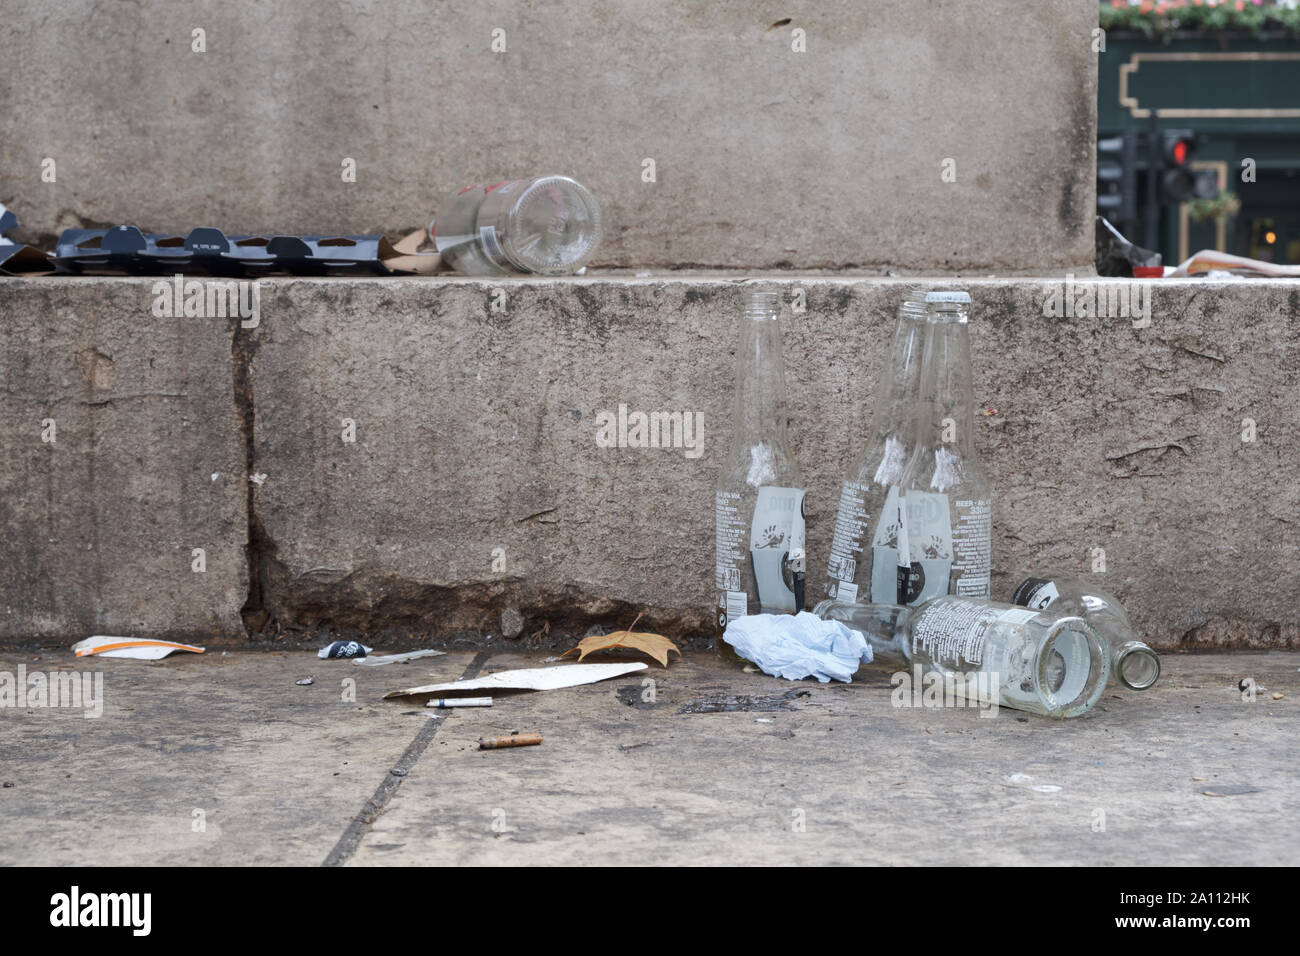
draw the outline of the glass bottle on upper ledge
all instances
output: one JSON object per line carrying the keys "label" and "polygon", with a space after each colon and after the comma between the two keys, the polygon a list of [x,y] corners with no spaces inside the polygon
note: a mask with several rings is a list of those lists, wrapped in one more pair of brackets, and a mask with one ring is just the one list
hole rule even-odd
{"label": "glass bottle on upper ledge", "polygon": [[464,275],[500,275],[514,273],[560,275],[576,273],[587,264],[602,240],[601,210],[588,188],[566,176],[550,175],[529,179],[504,181],[493,184],[475,183],[447,199],[439,208],[428,232],[447,266]]}

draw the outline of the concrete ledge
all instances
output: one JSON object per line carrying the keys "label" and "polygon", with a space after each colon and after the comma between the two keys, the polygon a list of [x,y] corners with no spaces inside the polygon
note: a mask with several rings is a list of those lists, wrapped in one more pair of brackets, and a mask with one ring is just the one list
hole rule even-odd
{"label": "concrete ledge", "polygon": [[[238,331],[231,369],[230,328],[198,320],[141,318],[151,279],[7,280],[0,285],[5,315],[6,434],[34,434],[43,402],[94,394],[76,371],[74,352],[110,340],[122,392],[186,391],[192,415],[178,416],[170,398],[126,403],[141,419],[113,429],[145,437],[129,446],[98,440],[94,471],[44,470],[39,480],[63,480],[70,514],[106,514],[126,504],[101,476],[151,474],[136,497],[160,490],[177,526],[164,535],[124,538],[114,562],[118,599],[164,583],[158,551],[202,537],[233,556],[244,547],[237,493],[217,509],[201,479],[238,461],[239,436],[230,381],[244,376],[254,485],[252,606],[265,633],[338,627],[405,636],[480,632],[516,636],[629,619],[645,608],[645,623],[678,635],[706,632],[710,621],[713,488],[730,414],[738,288],[734,276],[673,275],[487,282],[465,279],[270,280],[263,289],[260,327]],[[1106,583],[1160,647],[1294,647],[1300,634],[1297,453],[1300,286],[1278,282],[1152,282],[1151,326],[1137,329],[1129,318],[1045,318],[1046,280],[942,280],[970,290],[980,449],[995,487],[995,595],[1005,596],[1022,573],[1052,564],[1087,571],[1103,548]],[[782,274],[770,280],[783,294],[793,442],[809,484],[809,545],[813,572],[823,567],[840,478],[865,429],[903,280]],[[16,521],[9,510],[4,525],[38,573],[5,571],[10,636],[61,633],[85,616],[47,616],[62,601],[108,608],[87,572],[62,575],[39,519]],[[694,411],[703,418],[703,451],[598,447],[596,414],[623,405],[642,411]],[[193,626],[201,602],[189,590],[184,608],[141,603],[133,617],[159,630]],[[7,492],[30,487],[38,443],[4,471]],[[234,598],[227,587],[201,612],[228,634]],[[1255,421],[1255,441],[1241,440],[1246,418]],[[166,556],[188,573],[187,550]],[[113,403],[82,414],[122,414]],[[798,289],[807,311],[790,311]]]}
{"label": "concrete ledge", "polygon": [[[536,628],[652,608],[650,624],[679,633],[709,627],[712,549],[711,494],[730,418],[738,287],[726,277],[512,281],[284,282],[268,297],[250,377],[257,400],[255,468],[270,477],[257,491],[256,512],[274,549],[265,566],[269,606],[278,619],[301,626],[499,627],[499,609],[514,603]],[[1005,596],[1021,572],[1050,565],[1090,570],[1095,547],[1105,549],[1106,581],[1160,645],[1291,646],[1297,635],[1300,556],[1287,530],[1300,502],[1290,430],[1297,417],[1295,320],[1298,290],[1286,284],[1167,282],[1156,285],[1150,327],[1136,330],[1128,319],[1045,319],[1042,280],[961,282],[975,295],[973,337],[981,449],[996,488],[995,588]],[[808,480],[811,564],[824,562],[840,478],[862,435],[903,283],[889,280],[781,276],[794,444]],[[600,448],[595,415],[623,404],[638,410],[694,411],[704,418],[704,450]],[[356,444],[340,440],[345,417],[357,422]],[[1257,421],[1257,441],[1240,440],[1245,417]],[[806,313],[787,311],[796,288],[806,296]]]}

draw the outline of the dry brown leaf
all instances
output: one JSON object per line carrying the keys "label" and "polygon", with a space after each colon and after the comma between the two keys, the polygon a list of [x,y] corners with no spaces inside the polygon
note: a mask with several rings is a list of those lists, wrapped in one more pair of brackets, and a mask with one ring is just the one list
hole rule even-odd
{"label": "dry brown leaf", "polygon": [[[577,646],[566,652],[562,657],[579,650],[579,663],[588,654],[597,651],[617,647],[627,647],[642,651],[666,667],[668,666],[670,652],[676,652],[681,658],[681,652],[672,641],[661,635],[649,632],[636,632],[629,629],[612,632],[606,635],[592,635],[581,640]],[[632,624],[633,628],[640,616]]]}

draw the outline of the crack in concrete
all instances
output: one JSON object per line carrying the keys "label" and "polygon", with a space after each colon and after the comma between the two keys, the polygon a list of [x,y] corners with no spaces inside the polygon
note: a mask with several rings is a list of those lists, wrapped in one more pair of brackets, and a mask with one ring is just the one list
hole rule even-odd
{"label": "crack in concrete", "polygon": [[[403,781],[414,767],[447,718],[446,712],[433,711],[396,763],[350,823],[321,865],[325,867],[342,866],[355,852],[375,821],[384,811]],[[475,655],[459,679],[466,680],[476,677],[491,655],[492,650],[482,650]]]}
{"label": "crack in concrete", "polygon": [[[257,515],[255,504],[256,483],[246,480],[246,515],[247,527],[245,551],[248,580],[248,593],[240,614],[249,637],[263,629],[267,622],[264,600],[265,573],[264,560],[269,545],[273,550]],[[232,333],[232,388],[236,413],[244,445],[244,469],[246,477],[255,474],[255,436],[256,410],[252,382],[252,362],[258,347],[252,335],[241,335],[241,328],[236,324]]]}

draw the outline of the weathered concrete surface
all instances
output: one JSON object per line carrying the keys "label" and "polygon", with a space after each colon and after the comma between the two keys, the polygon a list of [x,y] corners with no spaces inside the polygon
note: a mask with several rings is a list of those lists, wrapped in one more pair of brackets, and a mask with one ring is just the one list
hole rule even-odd
{"label": "weathered concrete surface", "polygon": [[[1096,77],[1091,31],[1097,24],[1096,0],[866,5],[840,0],[795,9],[772,3],[621,2],[322,0],[294,4],[173,2],[27,4],[3,0],[0,42],[0,194],[33,237],[84,224],[130,222],[156,232],[212,225],[234,232],[390,232],[426,225],[442,197],[472,180],[565,170],[591,185],[605,207],[609,230],[596,265],[1021,270],[1084,269],[1092,262]],[[55,160],[56,182],[41,180],[45,159]],[[356,182],[344,182],[342,163],[356,162]],[[204,30],[205,52],[193,52],[195,29]],[[655,182],[642,180],[647,158],[655,162]],[[803,31],[806,52],[795,52],[796,30]],[[507,48],[493,53],[495,30]],[[942,179],[948,159],[956,181]]]}
{"label": "weathered concrete surface", "polygon": [[[0,864],[317,864],[327,860],[356,864],[858,864],[1291,865],[1299,864],[1296,721],[1300,652],[1170,655],[1158,688],[1143,694],[1110,691],[1094,712],[1059,723],[1006,710],[986,719],[971,710],[894,709],[887,672],[862,672],[852,685],[795,684],[725,668],[705,653],[630,678],[544,694],[499,697],[491,710],[451,712],[414,761],[401,764],[429,719],[413,701],[379,701],[384,691],[436,678],[458,678],[471,664],[469,653],[370,670],[297,652],[188,656],[150,665],[127,661],[78,662],[104,672],[104,716],[85,720],[78,711],[0,709],[0,783],[0,836]],[[717,695],[779,695],[807,691],[787,712],[677,714],[682,704]],[[513,730],[542,732],[539,747],[480,753],[476,739]],[[74,666],[66,653],[40,657],[0,652],[0,673]],[[540,663],[536,655],[501,654],[488,659],[482,672]],[[1243,701],[1236,685],[1247,676],[1259,687],[1254,702]],[[1238,786],[1258,792],[1208,797],[1206,789]],[[343,679],[356,678],[356,703],[343,700]],[[370,802],[381,789],[397,786],[389,801]]]}
{"label": "weathered concrete surface", "polygon": [[[231,357],[233,321],[152,317],[151,279],[0,280],[0,604],[0,640],[54,639],[61,643],[94,634],[157,635],[197,641],[245,636],[239,613],[247,597],[245,448],[234,398]],[[205,572],[192,571],[195,547],[205,549]]]}
{"label": "weathered concrete surface", "polygon": [[[210,650],[205,656],[181,655],[156,663],[101,659],[74,661],[70,653],[0,654],[0,672],[67,670],[103,673],[103,716],[87,720],[80,709],[0,709],[0,802],[0,863],[7,865],[319,865],[346,825],[398,759],[426,716],[376,703],[404,667],[356,668],[348,661],[320,661],[311,652],[249,652],[225,655]],[[344,700],[343,680],[356,680],[355,701]],[[312,676],[316,683],[299,687],[295,681]]]}
{"label": "weathered concrete surface", "polygon": [[[794,683],[728,670],[707,654],[636,676],[653,680],[655,703],[648,705],[644,680],[615,680],[568,697],[557,693],[529,695],[448,721],[352,859],[356,864],[584,864],[693,865],[704,864],[1243,865],[1300,863],[1293,722],[1299,654],[1172,657],[1158,692],[1112,694],[1082,719],[1056,722],[1003,710],[990,719],[970,710],[892,708],[889,673],[862,671],[853,685]],[[678,714],[681,705],[721,695],[769,696],[808,690],[792,712]],[[477,739],[514,730],[542,732],[543,745],[514,751],[478,751]],[[1239,674],[1288,696],[1241,702]],[[1203,795],[1206,788],[1233,784],[1257,787],[1260,792],[1219,798]],[[522,666],[526,659],[493,657],[488,667]],[[1043,785],[1061,788],[1046,794],[1028,788]]]}
{"label": "weathered concrete surface", "polygon": [[[259,565],[266,607],[283,628],[406,628],[434,634],[471,626],[500,634],[500,614],[512,604],[524,613],[523,632],[648,614],[643,622],[682,635],[710,627],[713,548],[712,489],[728,442],[739,286],[724,278],[477,282],[469,280],[273,281],[266,290],[249,373],[256,401],[254,470],[269,477],[256,491],[255,513],[265,534]],[[1218,283],[1166,280],[1156,284],[1149,329],[1122,318],[1046,319],[1043,280],[960,282],[973,294],[972,343],[978,414],[976,443],[994,486],[994,594],[1007,596],[1023,573],[1053,565],[1086,572],[1104,550],[1105,582],[1157,645],[1291,647],[1300,635],[1300,547],[1294,534],[1300,499],[1293,428],[1300,419],[1300,347],[1294,333],[1300,290],[1282,282]],[[771,280],[783,297],[793,444],[808,483],[809,554],[814,574],[824,567],[840,480],[863,435],[904,282],[804,276]],[[693,411],[703,418],[703,451],[598,447],[596,415],[623,405],[638,411]],[[788,310],[797,287],[806,292],[807,312]],[[345,418],[356,422],[356,443],[344,442]],[[1246,418],[1255,421],[1256,441],[1241,440]]]}

